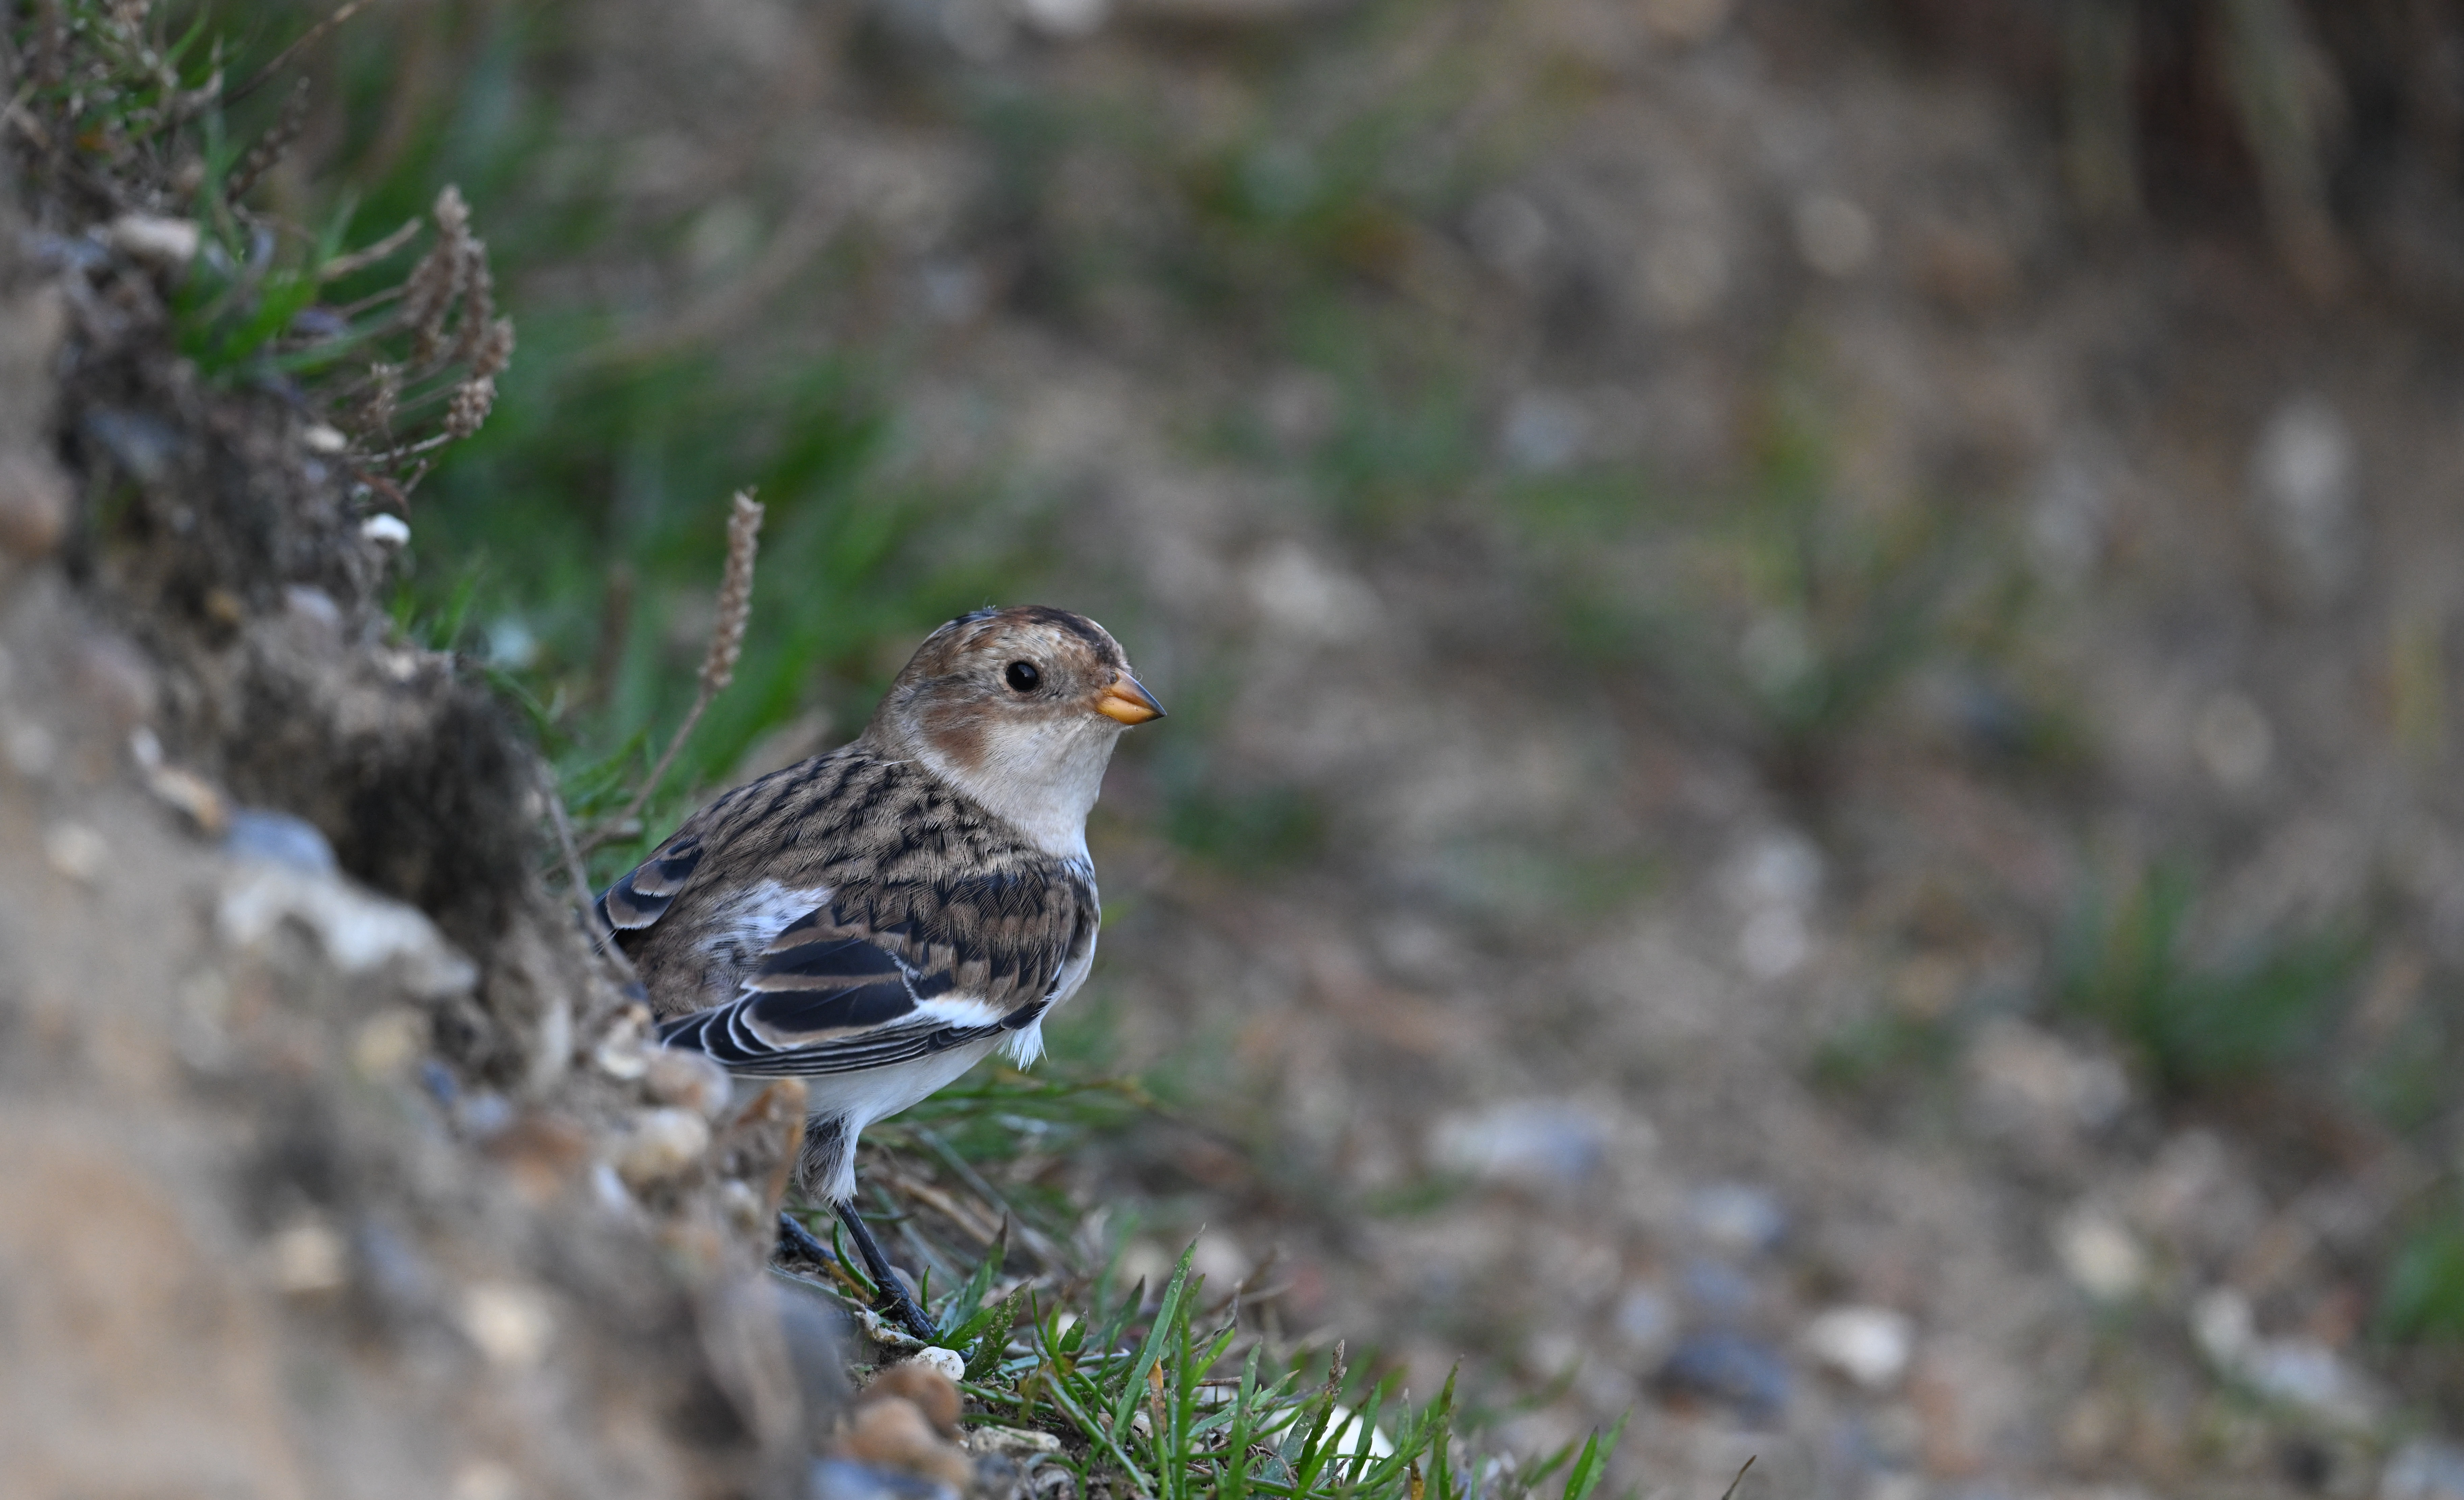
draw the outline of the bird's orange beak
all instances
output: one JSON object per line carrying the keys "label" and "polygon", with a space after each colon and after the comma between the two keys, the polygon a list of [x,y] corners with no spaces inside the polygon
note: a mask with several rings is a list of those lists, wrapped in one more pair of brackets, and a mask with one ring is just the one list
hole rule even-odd
{"label": "bird's orange beak", "polygon": [[1165,711],[1156,699],[1133,676],[1123,671],[1094,702],[1095,711],[1125,725],[1135,725],[1165,717]]}

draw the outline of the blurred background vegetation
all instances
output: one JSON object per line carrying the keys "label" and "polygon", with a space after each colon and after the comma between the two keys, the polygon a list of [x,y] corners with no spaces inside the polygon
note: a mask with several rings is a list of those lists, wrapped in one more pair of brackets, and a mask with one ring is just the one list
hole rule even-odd
{"label": "blurred background vegetation", "polygon": [[[744,664],[644,819],[650,839],[717,787],[849,739],[916,637],[965,607],[1040,598],[1104,619],[1174,714],[1128,741],[1101,820],[1109,958],[1055,1043],[1065,1076],[1132,1070],[1207,1127],[1166,1148],[1114,1119],[1072,1150],[1165,1241],[1215,1224],[1222,1275],[1277,1261],[1294,1324],[1372,1332],[1423,1390],[1454,1353],[1535,1441],[1634,1403],[1769,1422],[1750,1359],[1705,1374],[1702,1337],[1742,1319],[1783,1369],[1797,1308],[1879,1301],[2023,1369],[2056,1335],[1989,1332],[1907,1271],[1965,1230],[1996,1242],[1979,1285],[2066,1287],[2137,1330],[2029,1384],[2023,1417],[1943,1417],[1891,1384],[1868,1404],[1949,1429],[1866,1464],[1942,1485],[1985,1471],[2167,1477],[2218,1467],[2298,1490],[2347,1450],[2464,1416],[2464,1227],[2455,999],[2464,975],[2464,860],[2446,707],[2463,574],[2453,486],[2464,243],[2464,12],[2445,4],[2278,0],[876,0],[855,3],[396,0],[314,44],[300,143],[255,190],[269,212],[366,245],[459,185],[520,339],[489,424],[417,486],[395,617],[408,636],[461,652],[526,708],[584,819],[620,806],[692,697],[734,489],[770,507]],[[2365,1442],[2182,1321],[2202,1288],[2242,1297],[2267,1336],[2380,1383]],[[1709,1312],[1694,1267],[1721,1237],[1671,1184],[1740,1178],[1802,1224],[1742,1255],[1751,1314]],[[1889,1254],[1832,1245],[1824,1191],[1905,1150],[1940,1178]],[[2123,1222],[2142,1269],[2103,1285],[2042,1227],[2079,1203]],[[1470,1243],[1537,1194],[1562,1255],[1515,1243],[1464,1270],[1421,1231]],[[324,11],[265,3],[244,14],[230,74],[247,77]],[[2203,1371],[2150,1437],[2096,1402],[2177,1367]],[[1477,1109],[1522,1094],[1596,1103],[1528,1129]],[[2189,1139],[2233,1164],[2157,1206]],[[268,86],[234,114],[234,153],[287,107]],[[2297,1238],[2273,1270],[2212,1239]],[[1830,1160],[1801,1144],[1804,1111],[1844,1131]]]}

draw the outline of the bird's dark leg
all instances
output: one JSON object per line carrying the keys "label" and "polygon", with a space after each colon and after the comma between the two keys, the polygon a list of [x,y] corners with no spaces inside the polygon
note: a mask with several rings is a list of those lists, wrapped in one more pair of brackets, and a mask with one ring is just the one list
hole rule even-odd
{"label": "bird's dark leg", "polygon": [[799,1221],[782,1209],[780,1215],[780,1242],[818,1264],[828,1264],[838,1260],[831,1248],[817,1238]]}
{"label": "bird's dark leg", "polygon": [[897,1277],[851,1201],[834,1205],[841,1221],[850,1236],[869,1276],[878,1288],[887,1311],[913,1335],[930,1344],[941,1336],[937,1328]]}

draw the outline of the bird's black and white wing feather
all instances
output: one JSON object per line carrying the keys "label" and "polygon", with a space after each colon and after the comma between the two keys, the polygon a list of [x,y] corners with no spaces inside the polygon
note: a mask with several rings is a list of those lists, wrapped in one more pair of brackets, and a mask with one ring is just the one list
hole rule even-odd
{"label": "bird's black and white wing feather", "polygon": [[[815,1076],[886,1069],[966,1045],[1026,1034],[1086,974],[1100,915],[1089,868],[1033,849],[1000,824],[903,764],[842,753],[754,783],[712,805],[599,897],[599,912],[618,938],[657,992],[699,992],[715,1003],[664,1023],[660,1035],[671,1045],[699,1049],[741,1075]],[[740,854],[759,850],[760,874],[734,870]]]}
{"label": "bird's black and white wing feather", "polygon": [[1070,973],[1069,952],[1019,955],[1044,966],[1040,974],[1018,974],[1026,983],[1001,985],[1002,1000],[958,993],[958,971],[990,967],[980,958],[970,963],[953,947],[949,959],[922,971],[896,951],[904,942],[879,943],[836,904],[810,912],[782,930],[756,963],[737,1000],[674,1020],[661,1028],[663,1042],[702,1051],[737,1073],[757,1076],[815,1076],[887,1068],[971,1043],[1001,1039],[1039,1022]]}

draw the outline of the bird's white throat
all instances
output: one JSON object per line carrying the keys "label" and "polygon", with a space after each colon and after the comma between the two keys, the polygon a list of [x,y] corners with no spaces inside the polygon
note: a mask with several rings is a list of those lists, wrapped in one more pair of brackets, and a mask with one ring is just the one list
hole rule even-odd
{"label": "bird's white throat", "polygon": [[1016,827],[1030,844],[1055,857],[1077,862],[1089,859],[1084,825],[1100,793],[1103,777],[1121,728],[1111,721],[1089,715],[1084,719],[1005,720],[987,726],[980,742],[982,753],[970,763],[960,763],[922,735],[915,739],[916,755],[937,776]]}

